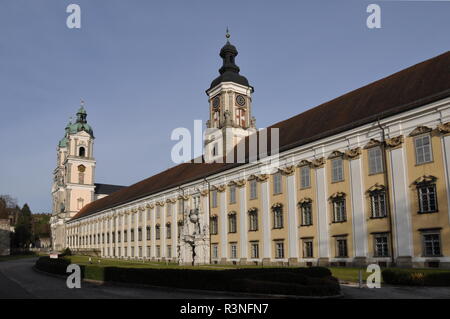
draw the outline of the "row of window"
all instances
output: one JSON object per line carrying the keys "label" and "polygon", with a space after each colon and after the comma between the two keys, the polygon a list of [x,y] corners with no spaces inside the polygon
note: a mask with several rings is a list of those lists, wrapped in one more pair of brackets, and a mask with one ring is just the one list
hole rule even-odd
{"label": "row of window", "polygon": [[[432,162],[432,152],[431,139],[430,135],[423,135],[421,136],[415,137],[414,141],[416,158],[416,165]],[[382,173],[384,171],[382,150],[380,146],[376,146],[368,149],[368,169],[370,175]],[[331,160],[331,179],[332,183],[344,181],[344,172],[343,157],[338,157]],[[309,165],[300,167],[300,187],[302,189],[311,187],[311,174]],[[273,175],[273,194],[278,194],[282,193],[282,176],[280,172]],[[250,180],[250,200],[257,199],[257,194],[258,184],[256,180]],[[236,203],[236,186],[232,184],[229,188],[229,203],[232,204]],[[212,207],[217,208],[217,190],[212,191]]]}
{"label": "row of window", "polygon": [[[437,257],[441,256],[441,240],[439,231],[427,231],[422,233],[423,250],[422,255],[425,257]],[[389,238],[388,233],[373,234],[373,241],[374,257],[390,257]],[[348,251],[348,245],[346,236],[337,236],[335,239],[335,258],[346,258],[349,256]],[[302,258],[314,258],[314,238],[306,238],[302,240]],[[275,258],[280,259],[285,258],[285,248],[283,240],[276,240],[272,243],[274,244]],[[259,241],[250,241],[250,258],[255,259],[260,258],[260,246]],[[238,244],[235,242],[230,242],[229,247],[230,259],[238,259]],[[213,260],[219,258],[219,244],[212,244],[211,251]]]}
{"label": "row of window", "polygon": [[[128,247],[121,247],[114,248],[116,247],[109,248],[109,247],[103,249],[103,256],[122,257],[138,257],[143,258],[143,247],[139,246],[135,252],[135,247],[131,246],[129,250]],[[156,244],[155,249],[155,258],[161,258],[161,246]],[[166,249],[166,257],[171,259],[172,255],[172,246],[167,244]],[[147,247],[147,257],[152,256],[151,246]]]}
{"label": "row of window", "polygon": [[[436,185],[432,183],[422,183],[417,185],[417,189],[419,208],[419,213],[432,213],[437,211],[437,204]],[[371,218],[382,218],[387,217],[387,211],[386,192],[383,188],[369,192],[371,214]],[[332,205],[332,220],[334,223],[347,222],[346,203],[346,199],[345,194],[341,193],[331,199]],[[306,201],[299,204],[301,226],[309,226],[313,224],[312,205],[312,201]],[[283,218],[283,206],[273,208],[273,229],[283,228],[284,219]],[[252,210],[248,212],[249,224],[249,231],[258,231],[258,214],[257,210]],[[233,212],[228,215],[228,233],[237,233],[237,220],[236,213]],[[217,216],[213,216],[210,223],[211,227],[211,234],[216,235],[218,232],[218,220]]]}

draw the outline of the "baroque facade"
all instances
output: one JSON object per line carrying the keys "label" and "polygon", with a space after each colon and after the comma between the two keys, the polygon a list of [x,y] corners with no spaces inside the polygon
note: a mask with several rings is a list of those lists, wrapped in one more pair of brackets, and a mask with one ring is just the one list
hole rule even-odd
{"label": "baroque facade", "polygon": [[[358,265],[377,263],[381,265],[450,267],[450,73],[450,51],[418,64],[271,126],[279,130],[279,153],[268,151],[255,161],[247,160],[243,163],[183,163],[96,201],[86,200],[84,207],[64,222],[65,245],[78,251],[98,251],[103,257],[167,260],[183,263],[288,264],[311,265]],[[222,130],[233,127],[231,138],[234,145],[248,141],[255,133],[255,120],[251,115],[252,87],[235,64],[236,48],[228,42],[219,53],[224,62],[219,74],[207,91],[210,114],[207,127]],[[93,187],[84,187],[87,197],[92,196]],[[207,135],[206,144],[214,144],[215,138]],[[70,207],[77,206],[77,198],[72,198]],[[86,144],[92,136],[83,133]],[[216,147],[210,147],[206,152],[217,152]],[[71,170],[77,174],[78,161]],[[85,167],[89,171],[95,162]]]}

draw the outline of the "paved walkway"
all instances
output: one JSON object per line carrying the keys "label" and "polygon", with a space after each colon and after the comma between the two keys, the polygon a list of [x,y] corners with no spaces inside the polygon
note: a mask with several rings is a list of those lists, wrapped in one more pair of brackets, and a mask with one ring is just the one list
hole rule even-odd
{"label": "paved walkway", "polygon": [[232,294],[212,294],[201,292],[189,292],[166,288],[128,288],[115,286],[101,285],[83,282],[81,289],[69,289],[66,285],[65,279],[46,275],[36,272],[32,268],[37,258],[31,258],[29,259],[24,259],[0,262],[0,298],[37,298],[41,299],[50,298],[59,298],[106,299],[110,298],[157,299],[186,299],[190,298],[207,299],[236,298],[240,298]]}
{"label": "paved walkway", "polygon": [[450,299],[450,287],[417,287],[399,286],[399,287],[387,285],[382,285],[380,289],[374,288],[370,289],[366,287],[360,289],[357,284],[341,284],[342,291],[346,299]]}

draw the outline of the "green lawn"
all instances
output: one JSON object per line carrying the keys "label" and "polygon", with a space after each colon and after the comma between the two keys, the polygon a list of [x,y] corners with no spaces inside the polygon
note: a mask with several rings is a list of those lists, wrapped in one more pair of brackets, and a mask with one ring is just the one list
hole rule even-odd
{"label": "green lawn", "polygon": [[361,268],[339,267],[329,267],[332,273],[332,275],[340,280],[345,281],[354,282],[358,282],[359,280],[359,271],[362,270],[362,276],[364,281],[364,283],[370,273],[366,273],[366,269]]}

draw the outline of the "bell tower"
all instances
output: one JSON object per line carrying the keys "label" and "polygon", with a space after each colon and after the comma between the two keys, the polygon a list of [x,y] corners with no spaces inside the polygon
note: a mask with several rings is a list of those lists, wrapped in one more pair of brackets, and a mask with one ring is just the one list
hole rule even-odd
{"label": "bell tower", "polygon": [[252,115],[252,95],[254,89],[245,77],[239,74],[240,68],[235,64],[235,59],[238,54],[236,47],[230,43],[230,35],[227,28],[226,37],[227,41],[220,51],[220,56],[223,60],[223,64],[219,71],[220,75],[212,81],[210,88],[205,92],[208,96],[210,115],[207,124],[207,132],[205,138],[205,152],[211,152],[214,154],[207,154],[215,156],[217,152],[217,146],[211,145],[221,135],[223,143],[223,155],[232,150],[235,145],[244,138],[256,130],[255,124],[255,119]]}
{"label": "bell tower", "polygon": [[94,137],[93,130],[87,122],[87,113],[84,107],[84,102],[82,100],[81,105],[76,115],[76,122],[69,121],[65,129],[65,135],[59,142],[57,148],[57,165],[53,173],[53,184],[52,189],[53,205],[51,221],[53,249],[60,250],[66,248],[64,229],[64,223],[71,218],[85,205],[93,201],[95,190],[94,180],[96,163],[93,153]]}

